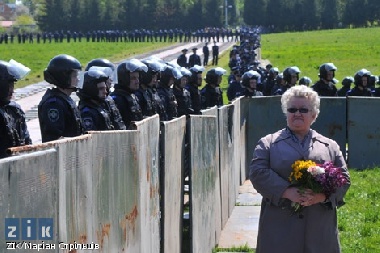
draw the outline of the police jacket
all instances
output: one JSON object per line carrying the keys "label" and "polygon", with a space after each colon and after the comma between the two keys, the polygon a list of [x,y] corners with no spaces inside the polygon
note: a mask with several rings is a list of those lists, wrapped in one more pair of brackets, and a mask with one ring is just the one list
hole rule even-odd
{"label": "police jacket", "polygon": [[201,66],[201,61],[200,56],[196,54],[193,54],[189,56],[189,67],[194,67],[192,66],[197,65]]}
{"label": "police jacket", "polygon": [[190,92],[185,89],[174,87],[173,89],[173,93],[177,101],[178,109],[178,117],[182,116],[183,115],[193,114],[194,112],[194,110],[192,108],[191,101]]}
{"label": "police jacket", "polygon": [[209,108],[214,106],[218,106],[218,107],[223,105],[223,98],[222,93],[223,93],[220,87],[213,87],[209,84],[205,84],[207,85],[201,90],[202,104],[202,108],[204,109]]}
{"label": "police jacket", "polygon": [[187,59],[186,55],[182,54],[177,58],[177,64],[181,66],[182,67],[188,67]]}
{"label": "police jacket", "polygon": [[201,102],[201,95],[197,85],[187,84],[185,88],[186,88],[187,92],[188,90],[190,94],[191,103],[194,114],[201,114],[202,105]]}
{"label": "police jacket", "polygon": [[251,90],[245,89],[242,95],[244,95],[246,97],[262,96],[263,96],[263,93],[260,91],[255,90]]}
{"label": "police jacket", "polygon": [[172,89],[168,87],[161,85],[157,88],[158,95],[160,96],[168,116],[168,120],[172,120],[174,118],[178,116],[177,106],[177,102]]}
{"label": "police jacket", "polygon": [[132,121],[139,121],[143,119],[143,115],[139,104],[136,95],[127,90],[116,88],[114,92],[110,94],[112,95],[111,96],[115,102],[116,105],[127,128],[128,129],[129,129]]}
{"label": "police jacket", "polygon": [[158,93],[156,89],[157,88],[148,88],[148,91],[151,97],[152,97],[152,101],[155,112],[159,114],[160,120],[161,121],[167,121],[168,119],[168,114],[167,114],[165,106]]}
{"label": "police jacket", "polygon": [[111,117],[109,112],[105,108],[105,102],[96,102],[89,99],[81,99],[79,102],[79,108],[81,115],[85,131],[98,130],[96,131],[109,130],[113,130],[114,127],[111,121]]}
{"label": "police jacket", "polygon": [[348,87],[343,86],[343,87],[338,90],[337,93],[338,96],[346,96],[348,91],[351,89]]}
{"label": "police jacket", "polygon": [[105,105],[110,115],[112,124],[115,130],[126,130],[126,126],[116,105],[114,101],[111,96],[107,96],[105,100]]}
{"label": "police jacket", "polygon": [[152,98],[151,93],[149,93],[148,89],[145,89],[140,86],[139,90],[136,91],[135,94],[138,98],[139,104],[141,108],[144,117],[145,116],[151,116],[155,114],[156,113],[154,108]]}
{"label": "police jacket", "polygon": [[57,88],[47,90],[38,106],[38,115],[40,126],[42,138],[42,142],[46,142],[56,140],[62,137],[71,137],[78,136],[84,133],[80,112],[72,98],[61,91]]}
{"label": "police jacket", "polygon": [[12,101],[8,103],[0,103],[0,158],[6,157],[6,150],[11,147],[21,146],[26,145],[33,144],[29,134],[25,120],[25,115],[23,111],[19,105],[16,102]]}
{"label": "police jacket", "polygon": [[241,85],[239,81],[233,80],[229,83],[229,85],[227,89],[227,96],[229,101],[231,101],[235,99],[237,97],[243,95],[245,89]]}
{"label": "police jacket", "polygon": [[370,89],[369,88],[365,88],[361,89],[357,87],[359,86],[355,86],[355,87],[351,89],[347,92],[347,96],[372,96],[372,93]]}
{"label": "police jacket", "polygon": [[312,89],[317,92],[319,96],[337,96],[337,89],[335,85],[331,83],[327,84],[325,83],[321,80],[315,83],[315,84],[311,86]]}

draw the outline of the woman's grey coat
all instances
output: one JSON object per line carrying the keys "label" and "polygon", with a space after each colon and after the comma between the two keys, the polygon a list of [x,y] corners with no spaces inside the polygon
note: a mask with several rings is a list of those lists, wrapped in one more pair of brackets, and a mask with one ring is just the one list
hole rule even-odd
{"label": "woman's grey coat", "polygon": [[[350,185],[349,176],[344,158],[336,142],[321,135],[311,129],[303,149],[299,143],[292,141],[291,134],[284,129],[264,137],[256,145],[250,167],[250,179],[254,187],[263,197],[259,225],[259,230],[256,253],[340,253],[340,247],[338,237],[336,208],[344,204],[343,198]],[[343,169],[348,181],[346,185],[330,196],[329,201],[325,204],[320,203],[304,208],[301,215],[294,214],[290,207],[290,200],[281,198],[282,194],[290,184],[288,178],[292,170],[291,166],[295,161],[300,159],[311,160],[317,163],[332,161],[334,165]]]}

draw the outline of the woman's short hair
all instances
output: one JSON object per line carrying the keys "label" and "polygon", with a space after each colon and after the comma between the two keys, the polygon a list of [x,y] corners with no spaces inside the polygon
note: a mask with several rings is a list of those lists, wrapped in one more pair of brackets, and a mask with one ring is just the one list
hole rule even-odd
{"label": "woman's short hair", "polygon": [[290,100],[294,97],[303,97],[307,98],[310,102],[311,108],[310,108],[316,115],[315,120],[318,116],[320,111],[320,98],[317,92],[315,92],[312,88],[302,85],[297,85],[290,88],[282,95],[281,100],[281,106],[283,112],[286,116],[289,103]]}

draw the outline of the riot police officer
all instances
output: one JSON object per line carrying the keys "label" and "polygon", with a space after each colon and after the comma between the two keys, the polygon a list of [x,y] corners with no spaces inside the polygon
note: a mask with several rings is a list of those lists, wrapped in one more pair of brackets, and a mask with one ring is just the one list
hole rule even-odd
{"label": "riot police officer", "polygon": [[201,100],[201,96],[199,88],[200,87],[202,86],[202,80],[203,82],[202,74],[205,69],[202,66],[196,65],[189,69],[192,74],[191,75],[185,88],[189,91],[190,95],[193,112],[195,114],[201,114],[202,105]]}
{"label": "riot police officer", "polygon": [[244,92],[245,88],[242,86],[241,81],[241,75],[242,75],[239,69],[235,69],[232,74],[232,78],[231,76],[227,90],[227,97],[230,102],[236,98],[236,97],[241,96]]}
{"label": "riot police officer", "polygon": [[251,97],[258,96],[263,96],[263,94],[262,92],[257,90],[258,79],[259,81],[261,76],[257,71],[251,70],[244,73],[241,80],[242,84],[245,88],[244,93],[242,94],[236,94],[239,96]]}
{"label": "riot police officer", "polygon": [[223,92],[219,86],[222,80],[222,76],[226,73],[226,70],[220,67],[216,67],[209,70],[206,74],[206,86],[201,90],[202,102],[202,108],[204,109],[215,106],[219,106],[218,107],[223,105]]}
{"label": "riot police officer", "polygon": [[333,81],[334,80],[335,72],[338,68],[332,63],[323,63],[319,68],[319,76],[320,80],[315,83],[315,84],[311,86],[312,89],[317,92],[319,96],[337,96],[337,89]]}
{"label": "riot police officer", "polygon": [[346,96],[348,91],[351,89],[351,85],[354,81],[354,78],[352,76],[349,76],[345,77],[342,81],[342,88],[341,88],[337,91],[337,95],[340,96]]}
{"label": "riot police officer", "polygon": [[164,105],[168,116],[168,120],[172,120],[178,116],[178,108],[177,101],[175,97],[171,88],[172,85],[174,84],[175,80],[180,80],[182,76],[182,75],[179,69],[168,65],[162,72],[161,70],[161,77],[159,83],[159,85],[157,91]]}
{"label": "riot police officer", "polygon": [[193,114],[194,110],[192,109],[190,93],[189,91],[185,89],[186,84],[187,86],[188,80],[192,74],[188,69],[182,67],[181,70],[182,77],[179,79],[174,81],[173,92],[174,95],[176,99],[178,108],[178,117],[185,115]]}
{"label": "riot police officer", "polygon": [[25,120],[25,114],[18,103],[11,101],[14,89],[14,83],[18,80],[22,79],[25,75],[29,73],[30,69],[15,61],[7,62],[0,60],[0,141],[0,158],[7,157],[6,150],[11,147],[33,144],[29,134]]}
{"label": "riot police officer", "polygon": [[283,72],[281,76],[279,75],[277,79],[279,87],[278,89],[274,91],[273,95],[282,95],[286,90],[295,85],[296,85],[299,79],[299,73],[301,72],[297,66],[293,66],[291,67],[287,67]]}
{"label": "riot police officer", "polygon": [[71,137],[78,136],[84,133],[80,112],[72,98],[70,97],[71,93],[77,90],[81,68],[80,62],[75,58],[69,55],[61,54],[52,58],[44,72],[44,78],[47,82],[56,86],[56,88],[48,89],[42,98],[38,106],[38,116],[41,130],[42,142],[46,142],[56,140],[62,137]]}
{"label": "riot police officer", "polygon": [[347,96],[372,96],[372,93],[368,86],[369,79],[371,75],[371,72],[366,69],[362,69],[358,71],[357,71],[354,76],[354,88],[353,88],[347,92]]}
{"label": "riot police officer", "polygon": [[87,64],[87,65],[85,69],[87,71],[92,67],[99,67],[108,68],[112,71],[108,74],[109,78],[106,80],[107,90],[107,96],[104,102],[107,107],[106,110],[108,110],[111,118],[112,125],[113,125],[115,130],[126,130],[126,127],[124,122],[123,121],[119,111],[112,97],[109,95],[112,88],[114,76],[115,68],[114,64],[107,59],[101,58],[97,58],[92,60]]}
{"label": "riot police officer", "polygon": [[[156,107],[155,102],[156,102],[153,98],[153,90],[154,86],[157,82],[158,74],[162,69],[164,65],[153,59],[145,59],[141,61],[148,67],[148,72],[140,72],[140,85],[139,89],[134,93],[138,98],[139,104],[141,108],[143,115],[147,117],[151,116],[157,113],[162,117],[160,113],[164,113]],[[156,108],[158,109],[156,112]]]}
{"label": "riot police officer", "polygon": [[143,115],[139,104],[138,99],[134,93],[139,89],[139,85],[140,71],[148,71],[147,66],[137,59],[132,59],[122,62],[117,68],[117,77],[118,81],[115,85],[115,91],[111,93],[111,95],[115,102],[119,110],[123,120],[127,128],[130,129],[131,123],[133,121],[139,121],[143,119]]}
{"label": "riot police officer", "polygon": [[83,80],[83,86],[79,89],[77,93],[80,100],[78,105],[81,115],[85,131],[96,130],[113,130],[114,128],[112,123],[110,114],[105,103],[107,95],[107,87],[106,83],[109,78],[105,73],[99,70],[94,70],[94,67],[91,67],[90,70],[85,72]]}
{"label": "riot police officer", "polygon": [[299,81],[299,85],[304,85],[308,87],[309,87],[312,82],[311,78],[310,78],[307,76],[303,76]]}

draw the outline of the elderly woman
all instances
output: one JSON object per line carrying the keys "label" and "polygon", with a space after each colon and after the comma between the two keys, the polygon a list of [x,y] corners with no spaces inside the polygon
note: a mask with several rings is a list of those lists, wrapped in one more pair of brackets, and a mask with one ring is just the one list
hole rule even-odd
{"label": "elderly woman", "polygon": [[[308,87],[301,85],[292,87],[283,94],[281,100],[282,108],[287,120],[287,127],[279,131],[264,137],[259,141],[254,151],[253,158],[250,165],[250,179],[254,187],[263,197],[262,201],[256,253],[280,252],[303,253],[333,253],[340,252],[340,247],[338,235],[336,209],[344,204],[343,198],[350,185],[349,175],[344,158],[336,142],[319,134],[310,127],[319,114],[320,99],[317,93]],[[316,193],[309,189],[302,189],[289,182],[289,177],[292,171],[292,164],[297,160],[311,160],[318,164],[329,162],[342,169],[345,184],[328,196],[323,193]],[[301,213],[295,213],[293,207],[294,202],[303,207]]]}

